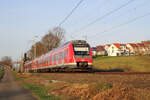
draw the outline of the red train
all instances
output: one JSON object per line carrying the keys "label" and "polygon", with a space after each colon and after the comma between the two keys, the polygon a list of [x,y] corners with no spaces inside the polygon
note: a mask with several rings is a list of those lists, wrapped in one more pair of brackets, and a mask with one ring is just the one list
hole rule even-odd
{"label": "red train", "polygon": [[91,49],[89,45],[86,41],[82,40],[73,40],[69,42],[68,42],[62,46],[58,48],[54,49],[51,51],[45,54],[40,57],[35,59],[32,61],[25,63],[24,68],[25,71],[28,72],[36,72],[51,71],[68,70],[82,70],[80,71],[88,70],[92,69],[92,58]]}

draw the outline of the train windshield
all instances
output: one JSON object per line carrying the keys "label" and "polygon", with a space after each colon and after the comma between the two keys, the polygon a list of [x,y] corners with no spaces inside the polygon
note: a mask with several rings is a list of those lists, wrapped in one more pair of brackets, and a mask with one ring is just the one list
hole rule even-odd
{"label": "train windshield", "polygon": [[75,55],[83,55],[81,56],[87,55],[85,56],[89,55],[89,47],[74,47],[74,51]]}

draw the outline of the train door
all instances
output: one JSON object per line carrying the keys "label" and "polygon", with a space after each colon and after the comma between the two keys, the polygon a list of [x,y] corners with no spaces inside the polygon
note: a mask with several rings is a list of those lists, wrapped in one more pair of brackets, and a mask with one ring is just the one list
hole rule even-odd
{"label": "train door", "polygon": [[48,66],[52,65],[51,64],[50,56],[51,57],[49,54],[48,59]]}
{"label": "train door", "polygon": [[52,54],[52,66],[54,66],[54,54]]}
{"label": "train door", "polygon": [[60,53],[56,54],[56,66],[58,66],[59,62],[59,54]]}
{"label": "train door", "polygon": [[64,49],[62,52],[62,65],[64,65]]}

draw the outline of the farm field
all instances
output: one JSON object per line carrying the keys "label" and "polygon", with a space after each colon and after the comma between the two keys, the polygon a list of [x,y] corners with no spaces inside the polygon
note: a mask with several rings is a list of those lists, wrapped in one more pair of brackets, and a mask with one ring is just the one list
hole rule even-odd
{"label": "farm field", "polygon": [[98,57],[93,59],[93,64],[95,69],[98,69],[104,71],[118,71],[133,72],[150,72],[150,56],[125,56],[113,57],[109,57],[105,56],[107,57]]}
{"label": "farm field", "polygon": [[21,74],[13,72],[13,74],[16,78],[24,87],[28,89],[41,100],[150,100],[150,74],[114,74],[110,72],[114,72],[120,71],[127,72],[150,72],[150,56],[125,56],[121,57],[98,57],[93,59],[93,68],[98,70],[96,71],[107,71],[111,73],[106,74],[100,73],[102,74],[96,73],[25,73]]}
{"label": "farm field", "polygon": [[15,72],[15,75],[20,82],[27,88],[31,90],[40,100],[150,100],[150,75],[148,74],[144,74],[140,75],[138,74],[132,75],[106,74],[105,75],[101,74],[78,73],[38,73],[30,74],[32,73],[22,74],[16,74]]}

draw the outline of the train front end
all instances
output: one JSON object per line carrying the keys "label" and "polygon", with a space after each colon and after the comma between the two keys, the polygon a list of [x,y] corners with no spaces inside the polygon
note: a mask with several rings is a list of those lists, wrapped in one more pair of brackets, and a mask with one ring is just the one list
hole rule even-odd
{"label": "train front end", "polygon": [[92,69],[92,57],[90,45],[85,41],[83,40],[76,40],[72,42],[74,54],[75,59],[77,68],[80,69]]}

